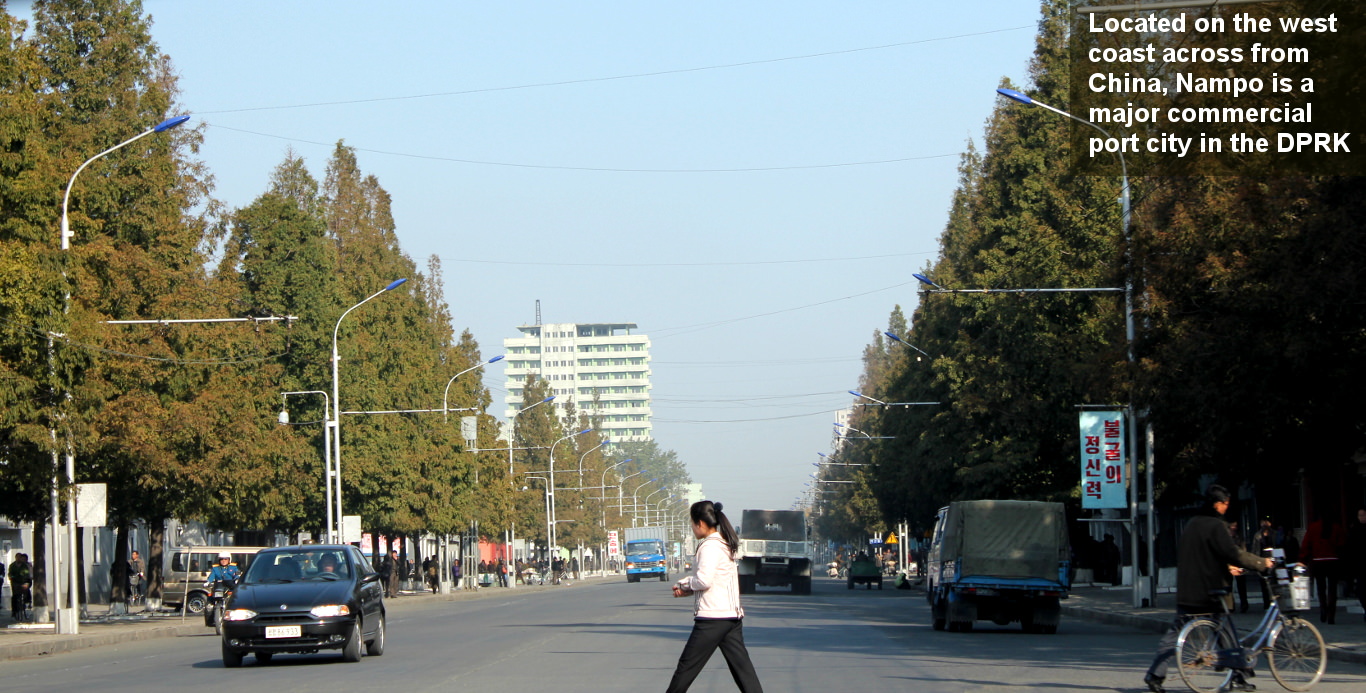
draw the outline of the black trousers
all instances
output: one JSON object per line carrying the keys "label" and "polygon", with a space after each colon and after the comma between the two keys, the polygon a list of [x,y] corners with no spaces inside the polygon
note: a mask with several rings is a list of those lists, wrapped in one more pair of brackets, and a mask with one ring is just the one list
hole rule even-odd
{"label": "black trousers", "polygon": [[681,693],[687,691],[717,648],[721,649],[733,678],[742,693],[762,693],[762,688],[744,643],[741,619],[697,619],[668,688],[666,693]]}

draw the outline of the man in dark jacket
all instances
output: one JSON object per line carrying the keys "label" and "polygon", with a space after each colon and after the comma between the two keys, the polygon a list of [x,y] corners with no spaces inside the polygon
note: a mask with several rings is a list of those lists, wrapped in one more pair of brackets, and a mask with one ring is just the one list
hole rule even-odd
{"label": "man in dark jacket", "polygon": [[[1151,692],[1161,693],[1169,661],[1175,654],[1175,644],[1180,630],[1192,616],[1204,614],[1220,614],[1225,611],[1219,597],[1211,595],[1212,591],[1229,589],[1232,575],[1243,570],[1265,570],[1271,567],[1272,559],[1259,557],[1237,548],[1222,516],[1228,511],[1230,494],[1220,485],[1211,485],[1206,492],[1206,511],[1189,522],[1182,533],[1178,549],[1177,594],[1177,614],[1171,627],[1160,641],[1157,654],[1143,680]],[[1244,680],[1241,673],[1236,673],[1227,691],[1247,691],[1256,689]]]}

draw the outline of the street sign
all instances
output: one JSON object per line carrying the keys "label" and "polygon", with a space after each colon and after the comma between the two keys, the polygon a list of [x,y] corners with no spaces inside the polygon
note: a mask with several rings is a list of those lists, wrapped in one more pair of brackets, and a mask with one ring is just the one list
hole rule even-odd
{"label": "street sign", "polygon": [[361,517],[358,515],[343,515],[342,532],[342,543],[358,543],[362,540]]}
{"label": "street sign", "polygon": [[888,535],[884,542],[886,544],[893,545],[898,544],[898,539],[894,531],[890,531]]}
{"label": "street sign", "polygon": [[1103,410],[1099,411],[1082,411],[1079,415],[1081,465],[1082,507],[1086,509],[1117,508],[1126,508],[1124,468],[1126,456],[1124,422],[1124,412],[1120,410]]}
{"label": "street sign", "polygon": [[608,555],[614,557],[620,555],[620,545],[617,531],[613,530],[608,532],[608,542],[607,547]]}
{"label": "street sign", "polygon": [[89,483],[87,484],[77,484],[77,523],[79,527],[104,527],[107,523],[107,512],[106,508],[107,494],[107,485],[103,483]]}
{"label": "street sign", "polygon": [[477,438],[477,416],[465,416],[461,418],[461,430],[462,438],[472,447]]}

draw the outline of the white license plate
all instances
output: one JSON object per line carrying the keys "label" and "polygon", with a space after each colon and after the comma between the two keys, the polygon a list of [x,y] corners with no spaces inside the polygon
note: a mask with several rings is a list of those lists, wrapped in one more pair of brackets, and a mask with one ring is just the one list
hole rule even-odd
{"label": "white license plate", "polygon": [[266,639],[283,638],[296,638],[301,637],[301,626],[278,626],[266,627],[265,632]]}

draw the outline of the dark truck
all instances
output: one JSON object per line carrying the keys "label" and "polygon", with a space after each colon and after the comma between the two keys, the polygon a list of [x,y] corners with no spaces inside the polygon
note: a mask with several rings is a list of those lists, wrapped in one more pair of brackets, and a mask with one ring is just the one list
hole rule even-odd
{"label": "dark truck", "polygon": [[970,631],[975,620],[990,620],[1001,626],[1018,621],[1027,632],[1055,634],[1060,620],[1060,600],[1067,597],[1069,588],[1070,548],[1062,503],[1022,501],[982,500],[955,502],[939,511],[927,560],[926,583],[934,630]]}
{"label": "dark truck", "polygon": [[740,592],[752,594],[757,586],[790,586],[792,594],[810,594],[811,586],[812,551],[808,541],[806,515],[804,511],[760,510],[743,510],[740,530],[740,550],[737,554]]}

